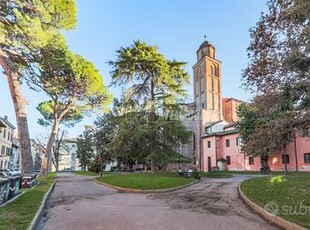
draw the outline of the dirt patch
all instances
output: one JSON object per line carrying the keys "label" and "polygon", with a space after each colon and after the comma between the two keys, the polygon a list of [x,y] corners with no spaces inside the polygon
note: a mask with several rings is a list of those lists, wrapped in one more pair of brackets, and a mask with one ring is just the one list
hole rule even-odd
{"label": "dirt patch", "polygon": [[229,181],[217,180],[203,180],[201,183],[179,191],[156,194],[149,195],[148,198],[153,199],[158,199],[169,205],[173,209],[185,210],[194,212],[217,215],[222,216],[238,216],[250,220],[255,221],[255,217],[253,215],[249,215],[249,211],[238,197],[237,191],[237,187],[238,183]]}

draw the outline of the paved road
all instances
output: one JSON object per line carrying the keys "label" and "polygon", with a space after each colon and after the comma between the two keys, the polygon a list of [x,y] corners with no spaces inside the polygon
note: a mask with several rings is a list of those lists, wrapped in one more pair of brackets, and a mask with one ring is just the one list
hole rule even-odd
{"label": "paved road", "polygon": [[227,179],[204,179],[199,183],[187,188],[177,191],[158,194],[131,194],[118,192],[93,182],[91,177],[76,176],[69,173],[64,173],[59,175],[55,188],[51,196],[48,208],[37,229],[52,230],[124,230],[137,230],[141,229],[146,230],[152,229],[157,230],[229,230],[251,229],[256,230],[260,229],[265,230],[276,229],[254,214],[238,199],[237,192],[237,184],[248,177],[244,176],[238,176]]}

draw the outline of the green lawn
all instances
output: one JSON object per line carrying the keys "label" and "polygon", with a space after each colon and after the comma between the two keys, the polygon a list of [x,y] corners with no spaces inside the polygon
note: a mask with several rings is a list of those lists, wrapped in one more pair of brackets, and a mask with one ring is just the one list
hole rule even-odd
{"label": "green lawn", "polygon": [[200,177],[213,178],[230,178],[234,176],[229,172],[221,172],[215,171],[211,171],[209,172],[200,172],[198,173],[202,176]]}
{"label": "green lawn", "polygon": [[43,199],[46,193],[49,189],[51,185],[54,181],[56,174],[50,174],[44,177],[43,176],[38,179],[39,184],[34,188],[30,189],[21,196],[14,201],[10,203],[5,206],[0,208],[0,229],[23,230],[27,229],[31,222],[35,214],[40,206]]}
{"label": "green lawn", "polygon": [[101,174],[99,173],[97,174],[96,172],[86,171],[82,170],[84,171],[74,171],[73,173],[78,175],[89,176],[97,176]]}
{"label": "green lawn", "polygon": [[[260,206],[276,213],[283,218],[287,220],[298,224],[304,227],[310,228],[310,173],[291,173],[288,175],[277,175],[265,177],[254,178],[244,181],[241,185],[241,189],[249,199]],[[268,202],[269,205],[265,206]]]}
{"label": "green lawn", "polygon": [[[77,175],[88,176],[100,176],[100,171],[99,173],[88,171],[74,171],[73,173]],[[104,171],[103,174],[104,175],[115,174],[119,172],[108,171]]]}
{"label": "green lawn", "polygon": [[266,173],[265,173],[258,171],[229,171],[229,173],[234,174],[238,174],[253,175],[253,174],[258,175],[256,174],[263,175],[281,175],[285,172],[279,171],[273,171]]}
{"label": "green lawn", "polygon": [[196,180],[193,178],[184,178],[177,175],[177,173],[160,173],[153,175],[150,173],[129,173],[127,174],[115,174],[104,177],[100,177],[96,178],[96,180],[113,185],[126,188],[142,190],[146,190],[167,189],[172,188],[184,185]]}

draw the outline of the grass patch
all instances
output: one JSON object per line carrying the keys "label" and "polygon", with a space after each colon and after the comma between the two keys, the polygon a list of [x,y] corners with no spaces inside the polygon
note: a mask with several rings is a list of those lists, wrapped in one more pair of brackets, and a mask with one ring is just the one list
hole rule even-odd
{"label": "grass patch", "polygon": [[[268,206],[268,210],[274,210],[278,210],[278,215],[287,220],[298,224],[306,228],[310,228],[310,173],[291,173],[288,175],[277,175],[266,177],[253,178],[245,181],[241,184],[241,189],[248,198],[259,206],[264,208],[266,204],[270,202],[274,202],[272,207]],[[272,208],[273,207],[279,207],[277,208]]]}
{"label": "grass patch", "polygon": [[14,201],[10,203],[5,206],[0,208],[0,229],[21,230],[27,229],[40,206],[43,199],[46,193],[49,189],[51,185],[54,181],[56,174],[54,173],[46,176],[42,176],[37,180],[39,183],[34,189],[30,189],[21,196]]}
{"label": "grass patch", "polygon": [[167,189],[185,185],[196,180],[192,178],[184,178],[177,175],[177,173],[167,173],[160,173],[153,175],[150,173],[139,173],[117,174],[113,174],[106,177],[100,177],[96,178],[96,180],[109,184],[121,187],[133,189],[145,190]]}
{"label": "grass patch", "polygon": [[229,172],[223,172],[215,171],[211,171],[209,172],[202,172],[198,173],[202,176],[200,177],[211,178],[230,178],[234,176]]}
{"label": "grass patch", "polygon": [[233,174],[248,175],[281,175],[285,172],[279,171],[273,171],[266,173],[264,173],[260,171],[229,171],[229,173]]}
{"label": "grass patch", "polygon": [[[100,176],[100,171],[99,173],[88,171],[74,171],[73,174],[85,176]],[[103,174],[104,175],[115,174],[119,172],[108,171],[104,171]]]}
{"label": "grass patch", "polygon": [[97,174],[96,172],[86,171],[74,171],[73,173],[78,175],[89,176],[97,176],[101,174],[99,173]]}

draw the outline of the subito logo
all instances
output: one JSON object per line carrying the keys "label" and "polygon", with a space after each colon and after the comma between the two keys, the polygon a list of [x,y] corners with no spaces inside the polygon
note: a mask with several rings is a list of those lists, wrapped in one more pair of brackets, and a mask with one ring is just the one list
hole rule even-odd
{"label": "subito logo", "polygon": [[279,213],[279,209],[278,205],[274,202],[270,201],[272,202],[269,202],[264,205],[264,209],[265,211],[270,213],[276,215]]}

